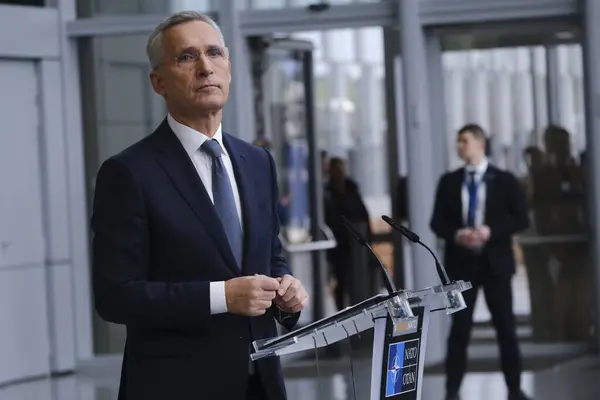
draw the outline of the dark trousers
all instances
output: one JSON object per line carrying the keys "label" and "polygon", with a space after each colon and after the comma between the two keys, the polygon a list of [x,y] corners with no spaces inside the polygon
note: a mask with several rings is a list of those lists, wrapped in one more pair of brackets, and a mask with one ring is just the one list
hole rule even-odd
{"label": "dark trousers", "polygon": [[268,400],[263,384],[257,371],[254,375],[249,376],[246,396],[246,400]]}
{"label": "dark trousers", "polygon": [[467,367],[467,350],[471,335],[474,308],[479,288],[483,288],[485,299],[492,317],[492,322],[496,331],[498,343],[500,348],[501,365],[509,391],[520,391],[520,379],[522,366],[513,311],[513,302],[511,282],[511,278],[500,278],[492,276],[488,273],[487,268],[482,268],[479,275],[469,279],[474,287],[463,293],[467,307],[466,309],[454,314],[448,342],[446,364],[446,388],[449,394],[457,394]]}
{"label": "dark trousers", "polygon": [[349,257],[339,257],[332,261],[333,275],[336,280],[336,285],[334,291],[334,297],[337,310],[339,311],[343,309],[347,306],[346,296],[350,294],[351,274],[352,267],[351,266],[352,259]]}

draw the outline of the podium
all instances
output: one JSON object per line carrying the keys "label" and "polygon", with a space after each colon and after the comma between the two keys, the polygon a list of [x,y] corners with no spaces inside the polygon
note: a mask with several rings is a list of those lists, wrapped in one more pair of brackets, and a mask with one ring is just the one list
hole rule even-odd
{"label": "podium", "polygon": [[430,312],[444,312],[451,314],[466,308],[462,292],[471,288],[471,283],[462,281],[457,281],[446,285],[439,285],[420,290],[410,291],[402,290],[389,294],[380,294],[338,312],[331,316],[278,337],[258,340],[253,343],[254,351],[251,355],[252,360],[289,354],[321,348],[374,328],[370,400],[391,399],[414,400],[421,399],[423,372]]}

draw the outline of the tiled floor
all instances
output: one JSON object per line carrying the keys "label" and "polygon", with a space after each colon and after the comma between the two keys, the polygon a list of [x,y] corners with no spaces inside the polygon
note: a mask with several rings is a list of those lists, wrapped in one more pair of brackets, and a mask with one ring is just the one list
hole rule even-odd
{"label": "tiled floor", "polygon": [[[78,374],[49,380],[39,380],[0,388],[0,400],[115,400],[118,381],[118,369],[114,361],[87,368]],[[534,373],[525,373],[523,379],[523,388],[537,400],[600,400],[600,359],[582,359],[550,370]],[[368,399],[369,387],[369,370],[364,366],[357,366],[356,398],[349,375],[337,374],[318,380],[315,376],[303,378],[290,378],[286,380],[290,400],[311,400],[315,399],[332,400]],[[506,399],[506,392],[502,375],[498,373],[476,373],[467,375],[462,394],[464,400],[495,400]],[[432,400],[443,399],[443,377],[438,375],[425,376],[422,400]]]}

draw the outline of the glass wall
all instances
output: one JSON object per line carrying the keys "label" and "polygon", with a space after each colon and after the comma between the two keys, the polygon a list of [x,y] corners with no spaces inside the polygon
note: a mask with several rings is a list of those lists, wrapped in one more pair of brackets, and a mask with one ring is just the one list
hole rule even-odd
{"label": "glass wall", "polygon": [[[526,319],[531,327],[533,340],[558,342],[571,341],[586,342],[592,338],[592,271],[590,267],[588,233],[586,222],[585,137],[581,49],[580,45],[559,45],[556,82],[550,82],[547,67],[546,51],[544,47],[529,47],[457,51],[447,52],[443,55],[448,123],[450,169],[461,165],[455,150],[456,131],[465,123],[472,122],[482,125],[489,135],[491,162],[514,173],[522,183],[527,195],[532,227],[517,238],[513,248],[519,265],[517,274],[513,282],[515,298],[515,312]],[[481,320],[490,318],[480,301],[478,314]],[[549,85],[556,85],[556,90],[548,90]]]}
{"label": "glass wall", "polygon": [[[375,238],[373,247],[390,271],[393,272],[393,247],[390,241],[382,236],[389,232],[389,226],[379,219],[381,214],[391,214],[391,204],[388,186],[387,167],[387,155],[385,146],[386,128],[386,114],[384,86],[384,58],[383,33],[381,27],[372,27],[357,29],[346,29],[304,32],[292,36],[309,41],[314,45],[314,64],[316,120],[316,130],[320,149],[327,153],[330,162],[333,157],[344,160],[348,175],[357,185],[360,196],[368,211],[370,229]],[[332,170],[324,178],[331,179]]]}

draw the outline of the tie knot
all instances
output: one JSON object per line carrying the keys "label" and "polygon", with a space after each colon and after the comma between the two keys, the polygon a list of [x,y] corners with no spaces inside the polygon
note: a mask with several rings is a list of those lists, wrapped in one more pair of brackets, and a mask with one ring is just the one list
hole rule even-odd
{"label": "tie knot", "polygon": [[211,156],[214,160],[222,156],[223,152],[221,147],[218,141],[213,139],[208,139],[210,140],[206,140],[203,145],[202,143],[201,149]]}

